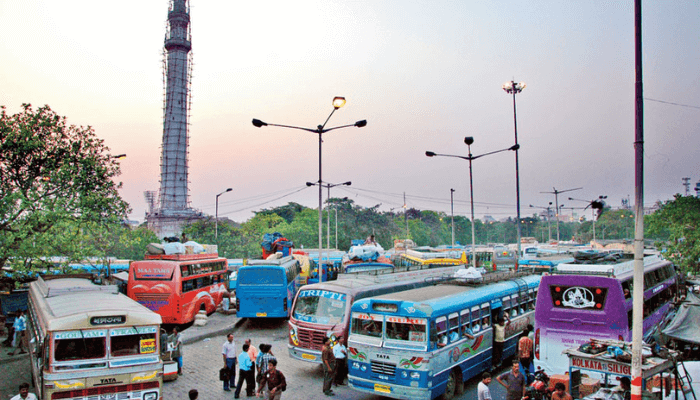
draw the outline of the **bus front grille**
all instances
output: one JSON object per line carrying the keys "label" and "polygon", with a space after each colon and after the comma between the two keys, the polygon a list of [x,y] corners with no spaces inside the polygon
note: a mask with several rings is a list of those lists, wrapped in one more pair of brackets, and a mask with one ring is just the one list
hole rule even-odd
{"label": "bus front grille", "polygon": [[302,328],[298,328],[297,335],[299,342],[301,347],[309,349],[317,350],[321,350],[323,343],[323,339],[326,335],[325,336],[325,332]]}
{"label": "bus front grille", "polygon": [[375,360],[371,360],[371,369],[373,373],[381,374],[386,375],[395,375],[396,365],[391,363],[384,362]]}

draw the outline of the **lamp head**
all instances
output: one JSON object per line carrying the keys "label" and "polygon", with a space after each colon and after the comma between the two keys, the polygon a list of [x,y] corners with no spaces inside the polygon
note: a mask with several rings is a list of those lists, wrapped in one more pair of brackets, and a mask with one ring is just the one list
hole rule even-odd
{"label": "lamp head", "polygon": [[115,155],[111,157],[114,159],[119,159],[126,158],[127,155],[125,154],[118,154],[120,155]]}
{"label": "lamp head", "polygon": [[363,127],[367,125],[367,121],[365,120],[360,120],[362,121],[357,121],[354,125],[359,128]]}
{"label": "lamp head", "polygon": [[316,185],[315,183],[310,182],[306,182],[306,186],[308,187]]}
{"label": "lamp head", "polygon": [[229,192],[232,191],[232,188],[227,188],[225,192]]}
{"label": "lamp head", "polygon": [[335,96],[332,103],[334,108],[337,109],[341,108],[342,107],[346,104],[346,101],[344,97]]}
{"label": "lamp head", "polygon": [[512,146],[508,149],[511,151],[515,151],[519,150],[520,146],[519,144],[516,144]]}
{"label": "lamp head", "polygon": [[426,151],[425,154],[426,156],[430,157],[434,157],[436,154],[435,153],[430,151]]}
{"label": "lamp head", "polygon": [[472,137],[465,137],[464,140],[465,144],[470,145],[474,143],[474,138]]}
{"label": "lamp head", "polygon": [[346,181],[348,182],[345,182],[341,185],[351,186],[352,182],[350,181]]}
{"label": "lamp head", "polygon": [[268,124],[262,121],[257,119],[253,119],[252,122],[252,124],[256,127],[258,127],[267,126]]}

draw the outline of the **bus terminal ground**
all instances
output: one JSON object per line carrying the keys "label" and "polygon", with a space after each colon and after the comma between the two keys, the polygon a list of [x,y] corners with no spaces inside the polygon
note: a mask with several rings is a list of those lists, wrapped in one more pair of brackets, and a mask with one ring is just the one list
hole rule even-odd
{"label": "bus terminal ground", "polygon": [[[190,326],[183,330],[184,355],[183,366],[184,374],[174,381],[164,383],[163,399],[186,399],[188,391],[193,388],[199,390],[199,399],[233,399],[233,392],[223,392],[221,383],[218,379],[218,372],[222,365],[221,348],[227,333],[233,332],[237,348],[242,347],[244,340],[250,338],[256,347],[261,343],[273,344],[272,350],[279,362],[278,367],[285,375],[289,387],[282,395],[283,399],[328,399],[322,392],[323,373],[320,366],[291,359],[287,347],[289,329],[287,321],[281,319],[254,321],[239,318],[235,315],[225,315],[217,312],[209,316],[205,326]],[[8,356],[9,348],[3,345],[0,350],[0,400],[7,400],[18,393],[19,384],[26,381],[31,385],[29,359],[27,354]],[[345,386],[334,388],[336,400],[354,399],[367,400],[379,400],[388,398],[360,393]],[[475,399],[478,380],[466,382],[464,394],[459,399]],[[502,386],[495,383],[495,378],[490,387],[493,398],[504,398],[505,392]],[[34,389],[30,385],[30,392],[35,393]],[[507,370],[498,370],[499,375]],[[0,340],[4,340],[7,336],[1,336]]]}

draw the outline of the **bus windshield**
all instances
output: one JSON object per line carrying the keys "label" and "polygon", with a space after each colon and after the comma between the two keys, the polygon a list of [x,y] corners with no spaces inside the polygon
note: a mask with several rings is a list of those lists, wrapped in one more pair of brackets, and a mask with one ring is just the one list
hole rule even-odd
{"label": "bus windshield", "polygon": [[382,315],[365,313],[352,313],[351,327],[351,333],[361,335],[380,338],[382,336],[383,328],[383,319]]}
{"label": "bus windshield", "polygon": [[55,346],[54,357],[56,361],[67,361],[91,359],[100,359],[106,356],[106,331],[72,331],[56,333],[54,337],[55,341]]}
{"label": "bus windshield", "polygon": [[124,328],[112,329],[110,333],[110,354],[115,357],[126,356],[135,356],[145,354],[155,353],[157,348],[156,341],[156,335],[157,329],[154,327],[130,327]]}
{"label": "bus windshield", "polygon": [[285,283],[284,272],[278,268],[261,268],[259,267],[254,269],[240,269],[238,275],[238,285],[281,285]]}
{"label": "bus windshield", "polygon": [[386,321],[387,323],[387,329],[386,333],[387,339],[396,340],[425,343],[427,338],[427,320],[423,318],[409,318],[398,316],[389,316]]}
{"label": "bus windshield", "polygon": [[299,293],[293,313],[294,318],[303,321],[322,324],[339,324],[345,319],[346,299],[345,294],[330,291],[320,290],[302,290]]}

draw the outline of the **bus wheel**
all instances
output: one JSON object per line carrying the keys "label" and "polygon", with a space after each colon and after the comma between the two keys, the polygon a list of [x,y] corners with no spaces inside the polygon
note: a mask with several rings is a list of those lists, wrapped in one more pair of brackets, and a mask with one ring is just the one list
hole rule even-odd
{"label": "bus wheel", "polygon": [[453,369],[450,373],[446,384],[445,391],[442,397],[443,400],[452,400],[457,392],[457,386],[463,386],[461,379],[457,371]]}

